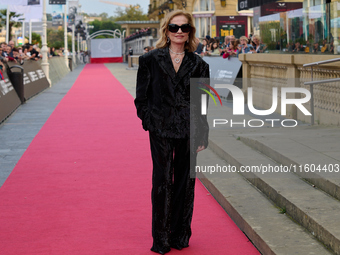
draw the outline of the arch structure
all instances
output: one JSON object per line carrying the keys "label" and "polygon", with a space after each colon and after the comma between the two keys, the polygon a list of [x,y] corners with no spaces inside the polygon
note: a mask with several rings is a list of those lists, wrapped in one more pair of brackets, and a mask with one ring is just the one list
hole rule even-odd
{"label": "arch structure", "polygon": [[[123,62],[122,45],[123,35],[119,29],[114,30],[101,30],[91,34],[87,38],[87,45],[89,45],[90,57],[91,63],[108,63]],[[103,35],[111,36],[111,38],[96,38]]]}

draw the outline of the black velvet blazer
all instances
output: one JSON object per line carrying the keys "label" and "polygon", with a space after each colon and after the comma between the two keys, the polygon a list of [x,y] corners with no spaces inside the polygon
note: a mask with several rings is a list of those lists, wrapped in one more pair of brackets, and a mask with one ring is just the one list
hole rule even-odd
{"label": "black velvet blazer", "polygon": [[[201,145],[208,146],[208,133],[209,129],[206,117],[201,115],[200,94],[205,93],[192,84],[190,86],[190,78],[209,78],[209,65],[199,56],[191,52],[186,51],[180,67],[177,73],[175,72],[169,52],[169,47],[153,50],[139,58],[139,67],[137,77],[136,95],[135,104],[138,116],[142,121],[143,128],[162,137],[173,138],[196,138],[195,146]],[[194,89],[195,93],[190,94],[190,89]],[[196,94],[196,99],[192,98],[192,94]],[[197,102],[195,105],[194,100]]]}

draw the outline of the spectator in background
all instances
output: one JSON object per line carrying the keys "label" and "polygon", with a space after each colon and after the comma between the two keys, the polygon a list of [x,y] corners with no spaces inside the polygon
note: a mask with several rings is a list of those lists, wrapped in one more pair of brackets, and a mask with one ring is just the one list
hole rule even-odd
{"label": "spectator in background", "polygon": [[311,46],[309,40],[307,40],[306,43],[306,47],[304,49],[305,53],[310,53],[311,51]]}
{"label": "spectator in background", "polygon": [[328,45],[326,39],[324,39],[322,44],[321,51],[323,53],[328,51]]}
{"label": "spectator in background", "polygon": [[260,43],[261,41],[261,39],[259,35],[254,35],[252,38],[252,40],[254,44],[253,46],[254,48],[253,52],[256,53],[263,53],[264,51],[264,46]]}
{"label": "spectator in background", "polygon": [[39,53],[34,49],[32,44],[27,44],[26,46],[28,50],[26,50],[30,53],[28,54],[27,52],[27,54],[30,58],[32,60],[36,60],[40,59],[38,57]]}
{"label": "spectator in background", "polygon": [[133,51],[132,47],[129,47],[128,53],[131,57],[133,55]]}
{"label": "spectator in background", "polygon": [[334,53],[334,45],[332,40],[329,47],[329,52],[332,53]]}
{"label": "spectator in background", "polygon": [[150,51],[150,47],[148,46],[144,47],[143,55],[144,54],[145,54],[149,52]]}
{"label": "spectator in background", "polygon": [[206,39],[203,39],[202,44],[202,49],[201,56],[203,56],[207,55],[207,53],[209,45],[208,39],[204,38]]}
{"label": "spectator in background", "polygon": [[295,46],[293,42],[289,42],[291,43],[288,43],[288,52],[293,52],[293,51],[295,48]]}
{"label": "spectator in background", "polygon": [[[3,74],[5,71],[5,66],[1,60],[0,62],[0,80],[4,80],[4,75]],[[1,50],[2,52],[2,49]]]}
{"label": "spectator in background", "polygon": [[248,38],[245,36],[241,36],[240,39],[240,46],[238,47],[238,51],[239,55],[241,53],[248,53],[250,52],[255,48],[251,47],[253,46],[247,43],[248,42]]}
{"label": "spectator in background", "polygon": [[276,50],[280,50],[281,47],[280,42],[279,40],[276,45]]}
{"label": "spectator in background", "polygon": [[317,43],[315,43],[313,49],[313,53],[318,53],[320,49],[319,48],[319,44]]}
{"label": "spectator in background", "polygon": [[202,53],[203,49],[203,44],[198,40],[200,39],[196,38],[196,42],[197,46],[196,51],[193,53],[200,55]]}
{"label": "spectator in background", "polygon": [[227,50],[226,49],[229,47],[230,43],[230,36],[225,36],[224,41],[223,45],[222,43],[223,49]]}
{"label": "spectator in background", "polygon": [[50,56],[53,57],[59,56],[55,51],[55,47],[51,47],[50,50]]}
{"label": "spectator in background", "polygon": [[12,41],[9,41],[8,46],[12,47],[11,48],[11,51],[9,55],[10,57],[14,57],[13,54],[13,50],[15,46],[14,41],[10,40]]}
{"label": "spectator in background", "polygon": [[214,41],[210,43],[210,48],[209,46],[210,50],[208,51],[208,55],[220,55],[220,53],[218,49],[219,44],[218,43],[215,39]]}
{"label": "spectator in background", "polygon": [[6,57],[7,56],[6,52],[7,48],[7,44],[3,42],[2,44],[1,42],[1,48],[2,52],[1,55],[2,57]]}
{"label": "spectator in background", "polygon": [[252,40],[252,34],[249,34],[248,39],[248,44],[251,44]]}
{"label": "spectator in background", "polygon": [[22,54],[19,53],[19,49],[17,48],[13,48],[12,50],[13,56],[13,58],[19,63],[21,64],[19,65],[23,65],[24,63],[24,56],[23,58]]}
{"label": "spectator in background", "polygon": [[233,41],[232,44],[231,42],[227,52],[230,56],[237,56],[238,52],[238,46],[240,42],[239,40],[235,40],[237,41]]}
{"label": "spectator in background", "polygon": [[[9,60],[4,56],[3,55],[3,50],[4,49],[0,48],[0,56],[3,57],[3,58],[5,62]],[[1,61],[0,60],[0,62],[1,62]]]}
{"label": "spectator in background", "polygon": [[300,42],[296,42],[295,45],[295,47],[292,52],[295,53],[303,51],[303,49],[300,44]]}
{"label": "spectator in background", "polygon": [[10,56],[11,51],[12,53],[12,48],[8,45],[3,48],[6,48],[5,52],[3,49],[2,56],[4,57],[8,60],[6,61],[12,61],[16,63],[17,62],[14,58]]}

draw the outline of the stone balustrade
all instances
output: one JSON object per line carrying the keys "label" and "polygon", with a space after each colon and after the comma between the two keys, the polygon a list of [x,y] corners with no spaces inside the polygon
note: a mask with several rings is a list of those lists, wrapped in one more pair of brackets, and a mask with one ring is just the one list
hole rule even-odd
{"label": "stone balustrade", "polygon": [[[260,109],[269,109],[272,105],[272,91],[274,87],[278,88],[278,105],[276,112],[281,114],[281,88],[286,87],[301,87],[309,90],[311,86],[305,86],[303,82],[311,81],[311,67],[305,68],[302,66],[307,63],[322,61],[334,58],[334,55],[307,55],[299,54],[295,55],[281,54],[242,54],[238,57],[243,64],[243,88],[245,95],[248,87],[253,87],[253,99],[254,107]],[[340,125],[340,82],[314,85],[314,116],[316,124],[336,125]],[[340,62],[332,63],[313,67],[313,80],[318,80],[340,78]],[[286,117],[310,123],[310,116],[306,116],[294,105],[288,105]],[[289,95],[289,98],[300,98],[301,94],[297,93]],[[310,112],[310,102],[303,104]]]}

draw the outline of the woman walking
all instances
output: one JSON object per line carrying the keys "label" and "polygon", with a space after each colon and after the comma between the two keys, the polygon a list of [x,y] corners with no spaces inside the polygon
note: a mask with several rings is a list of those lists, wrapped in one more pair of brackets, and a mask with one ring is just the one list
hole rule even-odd
{"label": "woman walking", "polygon": [[[196,47],[195,29],[191,14],[181,10],[169,12],[164,19],[160,32],[160,38],[156,45],[156,49],[144,55],[139,58],[139,68],[137,76],[137,83],[135,104],[137,109],[137,115],[142,121],[143,128],[149,132],[151,153],[153,163],[152,186],[151,196],[152,200],[152,227],[153,245],[151,250],[160,254],[164,254],[170,251],[171,247],[179,250],[189,246],[189,241],[191,234],[191,223],[193,211],[195,178],[189,174],[198,152],[206,148],[208,144],[208,125],[205,114],[201,116],[199,107],[190,107],[190,90],[202,91],[190,84],[190,78],[209,78],[209,66],[195,53]],[[195,125],[190,127],[190,118],[194,119]]]}

